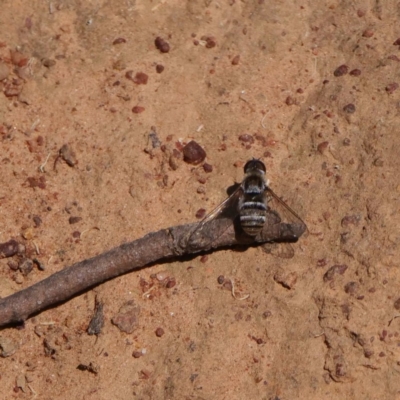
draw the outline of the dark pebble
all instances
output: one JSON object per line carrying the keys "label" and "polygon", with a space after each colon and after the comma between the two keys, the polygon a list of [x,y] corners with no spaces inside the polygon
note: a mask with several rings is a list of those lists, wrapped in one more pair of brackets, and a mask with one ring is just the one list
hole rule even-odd
{"label": "dark pebble", "polygon": [[357,282],[349,282],[345,285],[344,290],[347,294],[353,294],[358,290],[358,286]]}
{"label": "dark pebble", "polygon": [[165,332],[164,331],[160,326],[159,328],[157,328],[155,332],[157,337],[161,337],[163,336]]}
{"label": "dark pebble", "polygon": [[76,165],[77,161],[76,158],[75,153],[68,144],[64,144],[61,148],[59,152],[62,159],[66,162],[68,166],[72,167]]}
{"label": "dark pebble", "polygon": [[30,259],[23,259],[19,265],[19,270],[21,271],[22,275],[27,276],[33,269],[34,264],[32,260]]}
{"label": "dark pebble", "polygon": [[355,105],[351,103],[343,107],[343,111],[347,112],[345,113],[351,114],[355,112],[356,110]]}
{"label": "dark pebble", "polygon": [[207,256],[209,255],[204,255],[200,257],[200,262],[205,263],[206,263],[209,257]]}
{"label": "dark pebble", "polygon": [[136,114],[139,114],[145,111],[145,108],[140,106],[135,106],[132,108],[132,112]]}
{"label": "dark pebble", "polygon": [[10,257],[13,256],[18,253],[19,249],[19,244],[16,240],[12,239],[7,242],[3,243],[0,243],[0,258]]}
{"label": "dark pebble", "polygon": [[237,55],[232,59],[231,64],[234,65],[238,65],[240,61],[240,55]]}
{"label": "dark pebble", "polygon": [[327,141],[325,141],[323,142],[319,144],[318,143],[317,149],[320,154],[324,154],[326,150],[327,150],[329,146],[329,142]]}
{"label": "dark pebble", "polygon": [[159,74],[163,72],[165,68],[164,67],[163,65],[159,64],[157,64],[156,67],[156,72],[159,73]]}
{"label": "dark pebble", "polygon": [[206,214],[206,210],[204,208],[200,208],[196,213],[195,215],[197,219],[203,219]]}
{"label": "dark pebble", "polygon": [[211,48],[215,47],[217,42],[216,43],[216,38],[212,36],[203,36],[202,35],[201,40],[206,42],[205,48]]}
{"label": "dark pebble", "polygon": [[42,60],[42,64],[47,68],[49,68],[55,65],[56,63],[56,61],[54,60],[45,58],[45,59]]}
{"label": "dark pebble", "polygon": [[69,219],[69,224],[72,224],[70,225],[80,222],[82,219],[82,217],[74,216],[76,217],[71,216]]}
{"label": "dark pebble", "polygon": [[169,43],[162,38],[161,37],[157,37],[155,40],[155,45],[158,50],[162,53],[167,53],[170,51],[170,47]]}
{"label": "dark pebble", "polygon": [[221,276],[218,276],[217,280],[218,284],[223,284],[225,281],[225,279],[223,275],[219,275]]}
{"label": "dark pebble", "polygon": [[239,141],[244,142],[242,143],[246,143],[253,144],[254,142],[254,137],[252,135],[248,134],[243,134],[239,136]]}
{"label": "dark pebble", "polygon": [[7,264],[11,270],[16,271],[18,270],[19,266],[17,261],[12,259],[8,261]]}
{"label": "dark pebble", "polygon": [[385,87],[386,92],[389,94],[391,94],[399,88],[399,85],[396,83],[391,83]]}
{"label": "dark pebble", "polygon": [[360,76],[361,74],[361,70],[359,69],[354,69],[350,71],[349,74],[349,75],[354,76]]}
{"label": "dark pebble", "polygon": [[32,218],[35,225],[35,227],[39,227],[42,223],[42,221],[40,217],[36,215],[34,216],[32,217],[34,218]]}
{"label": "dark pebble", "polygon": [[374,34],[374,33],[371,29],[367,29],[363,32],[362,36],[366,38],[369,38],[373,36]]}
{"label": "dark pebble", "polygon": [[345,65],[341,65],[334,71],[334,75],[335,77],[339,77],[347,74],[348,72],[348,67]]}
{"label": "dark pebble", "polygon": [[147,84],[148,80],[148,75],[142,72],[138,72],[133,79],[133,82],[139,85],[140,84]]}
{"label": "dark pebble", "polygon": [[213,169],[212,165],[208,164],[209,163],[204,163],[203,166],[204,171],[207,173],[211,173],[213,170]]}
{"label": "dark pebble", "polygon": [[333,279],[336,274],[343,275],[347,269],[348,267],[348,266],[344,264],[342,265],[335,265],[333,266],[325,273],[323,278],[325,282],[328,281],[333,280]]}
{"label": "dark pebble", "polygon": [[46,268],[44,264],[39,260],[35,258],[33,259],[32,260],[40,272],[41,271],[45,271]]}
{"label": "dark pebble", "polygon": [[286,105],[290,106],[296,103],[295,102],[295,101],[293,97],[289,96],[288,96],[285,101]]}
{"label": "dark pebble", "polygon": [[113,41],[113,45],[124,43],[126,43],[126,39],[125,39],[121,37],[118,38]]}
{"label": "dark pebble", "polygon": [[394,303],[394,307],[396,310],[400,310],[400,298],[398,298]]}
{"label": "dark pebble", "polygon": [[169,288],[173,288],[176,284],[176,279],[174,278],[169,278],[166,284],[166,288],[171,289]]}
{"label": "dark pebble", "polygon": [[392,44],[395,45],[400,45],[400,38],[399,38]]}
{"label": "dark pebble", "polygon": [[184,161],[190,164],[196,165],[201,163],[202,162],[203,162],[206,157],[206,153],[204,149],[196,142],[192,140],[187,144],[182,149],[184,157]]}

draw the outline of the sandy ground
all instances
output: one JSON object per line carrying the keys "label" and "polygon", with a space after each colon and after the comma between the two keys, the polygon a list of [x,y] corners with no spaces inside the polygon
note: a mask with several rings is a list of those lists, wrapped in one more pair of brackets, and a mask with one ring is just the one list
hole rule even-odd
{"label": "sandy ground", "polygon": [[[400,52],[395,42],[400,36],[400,10],[396,1],[245,1],[233,0],[153,1],[38,1],[2,0],[0,18],[0,136],[1,140],[0,243],[15,238],[27,247],[27,255],[44,263],[44,272],[35,267],[28,275],[13,270],[18,258],[0,259],[0,297],[6,296],[39,281],[69,265],[161,228],[195,221],[198,209],[210,210],[226,197],[226,188],[243,178],[242,164],[252,157],[260,157],[266,163],[271,186],[306,220],[310,233],[294,245],[295,256],[289,260],[267,254],[260,249],[216,251],[204,258],[155,265],[108,282],[26,321],[22,329],[8,328],[0,331],[0,399],[395,399],[400,398],[400,309],[399,293],[400,157]],[[211,173],[170,156],[192,139],[206,150]],[[124,333],[111,322],[128,301],[133,302],[138,321],[133,333]],[[97,298],[103,303],[105,324],[98,337],[86,334]],[[237,296],[218,282],[220,274],[234,282]],[[170,52],[163,53],[154,45],[157,36],[170,43]],[[154,128],[163,147],[153,149],[148,137]],[[60,156],[59,151],[65,144],[74,154]],[[175,279],[177,285],[165,285],[163,278]],[[248,142],[239,139],[248,134],[255,140]],[[289,289],[281,281],[291,281]]]}

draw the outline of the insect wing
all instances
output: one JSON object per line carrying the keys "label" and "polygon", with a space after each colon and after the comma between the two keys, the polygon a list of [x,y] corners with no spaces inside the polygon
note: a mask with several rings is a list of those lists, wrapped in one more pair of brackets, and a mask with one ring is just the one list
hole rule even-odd
{"label": "insect wing", "polygon": [[289,224],[293,233],[292,241],[296,241],[303,233],[307,231],[307,227],[303,220],[282,200],[267,186],[266,192],[266,196],[268,209],[268,212],[275,214],[275,216],[278,216],[277,221],[282,224]]}
{"label": "insect wing", "polygon": [[[241,184],[230,196],[221,203],[212,211],[195,227],[188,240],[188,246],[205,248],[218,238],[233,224],[235,219],[238,214],[238,202],[240,197],[244,192]],[[220,220],[218,224],[213,223],[216,219]]]}

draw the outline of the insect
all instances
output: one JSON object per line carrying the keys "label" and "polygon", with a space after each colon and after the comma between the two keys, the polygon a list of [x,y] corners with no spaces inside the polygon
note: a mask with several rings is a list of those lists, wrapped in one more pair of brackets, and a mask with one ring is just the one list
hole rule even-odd
{"label": "insect", "polygon": [[[242,182],[231,195],[220,204],[201,221],[194,229],[190,235],[188,241],[189,245],[197,241],[201,241],[203,246],[214,240],[224,233],[224,231],[234,224],[236,228],[241,230],[243,235],[249,239],[254,238],[261,233],[267,223],[268,226],[281,223],[288,224],[294,228],[291,234],[282,238],[277,238],[273,241],[295,242],[307,229],[306,225],[300,217],[282,200],[272,191],[266,179],[266,168],[263,162],[253,158],[246,163],[244,167],[244,178]],[[217,232],[213,222],[216,218],[224,220],[218,226]],[[290,255],[280,256],[287,258],[291,257],[290,250],[286,250]],[[274,252],[270,248],[266,248],[266,252]]]}

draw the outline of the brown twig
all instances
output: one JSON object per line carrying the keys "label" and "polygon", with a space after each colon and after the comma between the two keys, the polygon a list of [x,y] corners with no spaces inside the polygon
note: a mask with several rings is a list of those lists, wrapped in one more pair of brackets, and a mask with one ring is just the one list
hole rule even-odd
{"label": "brown twig", "polygon": [[[275,241],[293,241],[304,232],[303,226],[282,223],[271,225],[267,224],[258,238],[252,240],[240,238],[232,226],[221,235],[211,242],[205,238],[197,238],[195,242],[188,244],[189,235],[198,224],[190,224],[173,227],[148,234],[142,238],[122,245],[92,258],[84,260],[64,269],[29,287],[0,300],[0,327],[9,324],[25,321],[28,317],[54,305],[63,302],[80,293],[99,284],[128,272],[136,270],[156,261],[209,250],[241,244],[254,244]],[[224,220],[214,220],[215,231],[224,224]]]}

